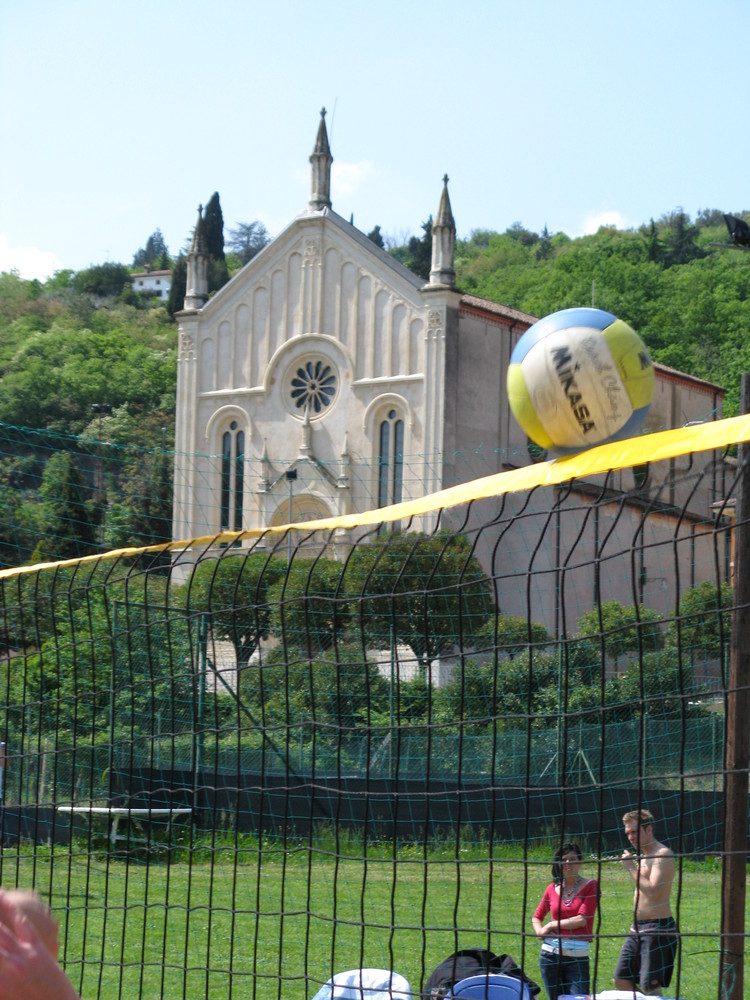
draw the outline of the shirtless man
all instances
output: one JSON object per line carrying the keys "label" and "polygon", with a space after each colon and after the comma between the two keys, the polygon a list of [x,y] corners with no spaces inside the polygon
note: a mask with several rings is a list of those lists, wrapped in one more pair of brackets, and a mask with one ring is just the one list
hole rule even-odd
{"label": "shirtless man", "polygon": [[678,943],[678,929],[670,908],[670,894],[676,871],[674,855],[668,847],[656,840],[653,831],[654,816],[647,810],[643,809],[626,813],[623,818],[625,835],[634,849],[641,853],[639,858],[626,849],[623,853],[620,861],[635,883],[634,904],[634,921],[617,961],[614,983],[618,990],[629,991],[638,989],[645,994],[661,995],[662,988],[670,984]]}

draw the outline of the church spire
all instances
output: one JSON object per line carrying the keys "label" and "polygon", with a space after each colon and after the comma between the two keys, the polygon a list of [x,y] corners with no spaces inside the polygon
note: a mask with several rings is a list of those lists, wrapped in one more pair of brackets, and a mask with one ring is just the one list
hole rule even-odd
{"label": "church spire", "polygon": [[438,210],[432,226],[432,255],[429,285],[446,285],[451,287],[455,286],[455,275],[454,262],[456,229],[448,193],[448,178],[447,173],[443,179],[443,189]]}
{"label": "church spire", "polygon": [[321,118],[314,149],[309,159],[312,166],[311,179],[311,196],[309,204],[309,209],[318,211],[327,208],[331,209],[330,190],[331,165],[334,159],[331,154],[325,122],[326,108],[321,109]]}
{"label": "church spire", "polygon": [[195,227],[187,257],[186,293],[184,303],[184,309],[200,309],[208,299],[208,270],[209,256],[201,205],[198,209],[198,220]]}

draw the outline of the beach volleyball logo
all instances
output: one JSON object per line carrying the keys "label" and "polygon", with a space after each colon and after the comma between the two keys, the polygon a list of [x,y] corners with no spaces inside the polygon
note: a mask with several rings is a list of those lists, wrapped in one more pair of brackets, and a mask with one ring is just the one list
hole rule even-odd
{"label": "beach volleyball logo", "polygon": [[509,403],[515,417],[529,438],[542,448],[562,452],[572,452],[631,436],[641,427],[652,401],[655,379],[653,364],[642,340],[631,327],[608,312],[592,308],[574,308],[556,312],[538,321],[525,332],[512,352],[507,380]]}

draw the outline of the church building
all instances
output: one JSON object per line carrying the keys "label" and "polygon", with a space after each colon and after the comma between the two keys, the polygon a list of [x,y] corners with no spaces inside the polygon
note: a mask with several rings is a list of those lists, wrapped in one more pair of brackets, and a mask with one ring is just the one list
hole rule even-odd
{"label": "church building", "polygon": [[[332,157],[323,110],[312,155],[310,201],[301,213],[217,293],[208,298],[208,257],[200,212],[188,253],[185,308],[177,314],[179,338],[173,537],[183,539],[359,512],[422,495],[540,459],[510,412],[506,391],[507,368],[514,345],[536,317],[458,290],[454,265],[456,231],[446,175],[436,196],[430,276],[424,282],[333,210],[331,192]],[[645,429],[654,430],[721,417],[723,390],[704,381],[656,364],[656,391]],[[618,473],[624,490],[633,488],[633,472]]]}

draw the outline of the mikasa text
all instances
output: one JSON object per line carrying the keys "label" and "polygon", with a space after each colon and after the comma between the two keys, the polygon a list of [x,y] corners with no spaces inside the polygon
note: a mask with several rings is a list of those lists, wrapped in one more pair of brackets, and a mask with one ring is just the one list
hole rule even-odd
{"label": "mikasa text", "polygon": [[[556,373],[572,412],[583,434],[596,430],[596,424],[592,417],[588,406],[583,399],[583,395],[577,382],[575,373],[580,369],[580,364],[575,363],[567,346],[553,349],[552,354]],[[598,340],[594,337],[587,337],[582,340],[581,345],[593,367],[600,377],[600,383],[606,394],[611,411],[610,419],[617,420],[620,414],[620,397],[622,386],[611,364],[604,361],[598,350]]]}

